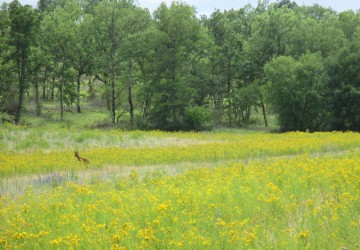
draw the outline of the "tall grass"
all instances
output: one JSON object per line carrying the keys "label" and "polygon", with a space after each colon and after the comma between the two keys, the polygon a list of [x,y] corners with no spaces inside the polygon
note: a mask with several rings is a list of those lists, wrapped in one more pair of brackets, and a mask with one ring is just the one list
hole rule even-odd
{"label": "tall grass", "polygon": [[[0,190],[9,190],[0,194],[0,249],[234,249],[353,249],[360,243],[357,236],[360,232],[360,153],[360,135],[356,133],[300,133],[274,134],[246,131],[231,131],[210,133],[168,133],[156,131],[148,132],[139,131],[127,132],[113,130],[45,129],[41,130],[6,126],[0,129]],[[74,149],[90,160],[90,164],[79,163],[73,155]],[[24,193],[15,190],[30,185]]]}
{"label": "tall grass", "polygon": [[134,171],[128,179],[119,179],[115,182],[101,182],[83,185],[68,183],[37,195],[30,191],[15,200],[5,196],[0,199],[1,212],[0,217],[1,230],[0,245],[4,248],[41,249],[66,249],[70,248],[83,249],[210,249],[340,249],[344,246],[351,250],[357,246],[360,231],[359,196],[360,159],[358,154],[348,154],[340,156],[328,156],[324,158],[312,158],[304,155],[294,158],[254,162],[246,166],[242,164],[225,164],[216,168],[203,168],[172,177],[149,175],[140,180]]}
{"label": "tall grass", "polygon": [[[125,132],[113,130],[109,131],[65,130],[57,130],[53,131],[47,130],[16,130],[4,133],[3,138],[7,145],[0,154],[0,176],[19,174],[50,173],[54,171],[62,170],[92,168],[101,168],[105,166],[140,166],[166,164],[185,162],[211,162],[234,161],[288,155],[331,152],[341,151],[360,147],[360,135],[356,133],[316,133],[312,134],[306,133],[269,134],[261,133],[254,134],[204,133],[168,133],[156,131],[150,132],[137,131]],[[75,150],[90,160],[90,164],[80,164],[73,155]]]}

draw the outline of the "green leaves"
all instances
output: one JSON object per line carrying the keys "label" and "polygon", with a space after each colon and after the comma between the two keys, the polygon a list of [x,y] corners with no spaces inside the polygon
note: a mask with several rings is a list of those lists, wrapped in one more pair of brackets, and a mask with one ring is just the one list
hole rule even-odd
{"label": "green leaves", "polygon": [[330,79],[328,86],[328,98],[332,101],[328,104],[331,109],[332,127],[339,130],[353,130],[360,131],[360,101],[359,103],[360,95],[360,68],[359,64],[360,56],[360,47],[358,41],[355,40],[348,43],[346,47],[339,51],[337,55],[328,62],[328,70]]}
{"label": "green leaves", "polygon": [[196,124],[187,122],[187,117],[192,121],[191,114],[186,115],[186,110],[191,106],[196,94],[196,85],[191,81],[197,81],[193,77],[195,73],[194,66],[198,64],[200,48],[200,43],[202,43],[201,28],[200,24],[196,17],[194,9],[190,6],[186,4],[178,2],[173,2],[170,7],[163,3],[159,7],[154,14],[156,27],[159,31],[154,50],[157,61],[154,68],[158,79],[154,79],[153,85],[151,86],[153,106],[149,115],[151,123],[153,127],[167,130],[182,130],[197,129],[194,127],[189,127],[191,124],[197,126]]}
{"label": "green leaves", "polygon": [[325,70],[322,63],[322,57],[318,54],[303,54],[298,61],[289,56],[282,56],[274,59],[264,66],[265,73],[269,81],[268,88],[269,95],[268,100],[279,115],[279,121],[282,130],[316,130],[320,129],[323,122],[324,114],[323,110],[325,104],[324,100],[325,92],[325,81],[326,79]]}
{"label": "green leaves", "polygon": [[29,65],[28,61],[30,53],[30,47],[34,42],[34,32],[36,24],[36,14],[30,5],[23,6],[16,0],[9,3],[10,32],[9,45],[14,47],[10,58],[15,62],[16,79],[18,91],[11,94],[15,94],[16,98],[15,106],[14,110],[9,112],[14,114],[15,118],[14,120],[16,124],[20,124],[20,120],[23,108],[24,98],[24,94],[28,86],[27,77],[27,72]]}
{"label": "green leaves", "polygon": [[[30,100],[35,92],[37,106],[40,102],[42,89],[43,99],[60,100],[62,120],[64,103],[72,107],[76,95],[77,109],[80,113],[80,91],[84,92],[83,81],[88,81],[93,100],[103,98],[97,102],[111,110],[112,125],[135,128],[134,120],[143,128],[150,128],[174,130],[201,128],[200,122],[209,123],[204,117],[212,117],[216,126],[246,126],[254,122],[253,114],[261,112],[267,127],[267,108],[271,106],[270,115],[279,115],[282,130],[313,129],[359,129],[358,124],[359,62],[358,42],[360,35],[360,16],[352,11],[339,13],[319,5],[307,6],[298,6],[293,1],[285,0],[274,3],[264,0],[258,1],[256,8],[249,5],[237,10],[214,11],[210,17],[202,16],[199,20],[195,8],[181,1],[174,1],[169,5],[162,3],[152,15],[131,0],[40,0],[36,11],[30,6],[23,6],[16,0],[9,4],[3,4],[0,13],[0,109],[11,114],[20,113],[23,93],[28,91]],[[28,86],[33,86],[35,91],[29,91]],[[75,80],[77,85],[75,94]]]}

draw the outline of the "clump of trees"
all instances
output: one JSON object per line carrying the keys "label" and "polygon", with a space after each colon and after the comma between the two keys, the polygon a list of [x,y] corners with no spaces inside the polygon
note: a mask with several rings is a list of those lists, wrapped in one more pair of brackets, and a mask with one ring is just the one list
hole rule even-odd
{"label": "clump of trees", "polygon": [[349,11],[339,13],[319,5],[299,6],[288,0],[283,0],[270,4],[266,1],[260,1],[256,7],[249,5],[237,10],[222,11],[216,10],[209,16],[198,17],[195,8],[182,2],[175,1],[169,6],[163,3],[152,13],[129,0],[114,1],[108,0],[39,0],[37,7],[23,6],[16,0],[2,4],[0,11],[0,116],[19,125],[24,111],[24,99],[32,99],[37,115],[42,116],[42,101],[56,102],[59,108],[59,119],[64,120],[67,107],[76,106],[76,112],[82,112],[83,88],[87,88],[86,98],[103,100],[110,113],[109,123],[116,126],[170,130],[199,130],[217,126],[241,127],[251,123],[255,111],[263,116],[264,126],[268,126],[267,115],[269,111],[277,114],[281,130],[351,130],[360,131],[360,14]]}

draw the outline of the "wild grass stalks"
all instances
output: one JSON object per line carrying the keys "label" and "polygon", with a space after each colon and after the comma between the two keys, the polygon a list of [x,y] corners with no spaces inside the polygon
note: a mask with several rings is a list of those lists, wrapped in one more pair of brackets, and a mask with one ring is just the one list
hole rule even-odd
{"label": "wild grass stalks", "polygon": [[180,248],[195,249],[266,249],[270,248],[285,249],[328,249],[355,248],[359,243],[360,223],[359,219],[360,193],[358,182],[360,175],[359,155],[349,153],[341,156],[329,156],[322,158],[313,158],[303,155],[294,158],[252,162],[247,166],[240,164],[226,164],[217,168],[202,168],[176,176],[149,176],[140,179],[136,172],[132,172],[128,179],[122,178],[116,181],[98,182],[91,184],[81,184],[67,183],[37,195],[29,191],[15,200],[5,195],[0,200],[1,209],[0,218],[1,229],[0,243],[3,248],[56,248],[60,249],[75,248],[138,249],[176,249]]}

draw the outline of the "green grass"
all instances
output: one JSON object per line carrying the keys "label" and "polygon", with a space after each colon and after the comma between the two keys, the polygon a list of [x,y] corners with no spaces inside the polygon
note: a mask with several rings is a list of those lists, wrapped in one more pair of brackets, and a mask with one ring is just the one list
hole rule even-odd
{"label": "green grass", "polygon": [[[218,131],[195,133],[171,133],[156,131],[123,131],[115,129],[90,129],[89,124],[101,124],[107,117],[106,113],[92,110],[81,114],[66,113],[66,122],[60,123],[55,116],[48,116],[48,121],[30,116],[31,126],[15,126],[8,124],[0,126],[0,249],[343,249],[354,249],[359,245],[360,225],[360,156],[360,135],[356,133],[300,133],[272,134],[259,130],[247,130],[225,129]],[[73,154],[76,149],[91,161],[89,165],[77,161]],[[48,106],[49,112],[56,112],[56,107]]]}
{"label": "green grass", "polygon": [[0,235],[0,246],[7,248],[34,249],[32,248],[81,249],[97,248],[106,249],[296,249],[328,249],[355,248],[359,242],[357,236],[360,232],[359,213],[358,209],[360,203],[358,179],[360,174],[359,155],[348,153],[340,156],[329,156],[322,158],[313,158],[304,155],[289,159],[278,159],[255,161],[247,165],[236,163],[226,163],[210,169],[205,165],[200,169],[173,176],[150,172],[141,178],[136,171],[131,171],[128,177],[104,181],[94,179],[91,184],[76,184],[72,182],[61,184],[37,194],[30,189],[23,195],[14,200],[5,195],[0,200],[1,207],[0,220],[3,229]]}

